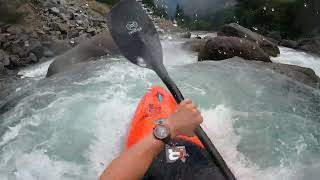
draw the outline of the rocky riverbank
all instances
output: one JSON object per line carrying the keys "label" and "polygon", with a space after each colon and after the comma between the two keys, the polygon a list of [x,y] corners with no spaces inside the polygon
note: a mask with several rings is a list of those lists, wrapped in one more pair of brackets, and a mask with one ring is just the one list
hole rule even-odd
{"label": "rocky riverbank", "polygon": [[0,27],[0,70],[3,75],[9,70],[15,70],[22,67],[52,58],[66,51],[82,42],[103,31],[107,28],[106,21],[104,17],[109,10],[108,6],[99,3],[95,1],[75,0],[36,0],[24,4],[18,9],[26,14],[21,24],[2,24]]}

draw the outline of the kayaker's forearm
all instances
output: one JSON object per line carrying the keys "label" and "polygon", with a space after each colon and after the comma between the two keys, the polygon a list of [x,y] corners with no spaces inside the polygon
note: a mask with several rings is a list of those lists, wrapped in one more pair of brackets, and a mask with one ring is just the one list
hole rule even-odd
{"label": "kayaker's forearm", "polygon": [[152,134],[149,135],[142,140],[136,144],[127,151],[123,153],[116,159],[112,161],[112,162],[103,173],[100,178],[100,180],[141,180],[144,175],[148,169],[151,164],[153,160],[161,151],[165,147],[164,143],[154,138]]}

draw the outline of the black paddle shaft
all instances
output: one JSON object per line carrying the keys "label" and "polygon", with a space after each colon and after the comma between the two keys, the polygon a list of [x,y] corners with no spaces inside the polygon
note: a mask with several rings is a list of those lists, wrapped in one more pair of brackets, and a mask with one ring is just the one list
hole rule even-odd
{"label": "black paddle shaft", "polygon": [[[107,21],[110,32],[119,49],[126,58],[133,63],[140,66],[149,68],[155,71],[157,74],[165,84],[176,100],[178,104],[185,99],[184,98],[177,86],[168,74],[163,64],[163,59],[162,48],[157,31],[152,21],[144,11],[139,3],[134,0],[122,0],[113,7],[108,16],[108,21]],[[211,158],[214,163],[221,171],[227,180],[235,180],[235,177],[228,167],[220,154],[202,128],[200,126],[194,131],[210,155]]]}
{"label": "black paddle shaft", "polygon": [[[226,179],[231,180],[236,180],[235,176],[233,174],[222,157],[219,152],[210,139],[200,125],[195,131],[195,133],[202,143],[213,161],[217,167],[221,170]],[[158,75],[166,85],[169,90],[174,97],[177,103],[183,102],[184,98],[182,94],[174,82],[170,77],[163,74],[158,74],[157,72]]]}

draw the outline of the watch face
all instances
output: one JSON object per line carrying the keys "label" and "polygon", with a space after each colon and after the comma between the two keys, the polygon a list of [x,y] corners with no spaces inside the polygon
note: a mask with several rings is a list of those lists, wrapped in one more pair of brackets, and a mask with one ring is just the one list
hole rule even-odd
{"label": "watch face", "polygon": [[168,128],[162,125],[157,125],[154,130],[154,134],[157,138],[162,139],[164,139],[169,136],[170,132]]}

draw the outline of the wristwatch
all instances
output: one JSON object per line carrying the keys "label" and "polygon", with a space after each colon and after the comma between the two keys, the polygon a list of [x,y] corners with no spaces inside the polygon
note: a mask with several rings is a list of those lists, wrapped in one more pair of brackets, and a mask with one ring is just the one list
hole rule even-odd
{"label": "wristwatch", "polygon": [[165,144],[169,144],[170,140],[171,140],[170,129],[169,127],[163,124],[159,124],[155,126],[153,130],[153,134],[155,138],[165,143]]}

